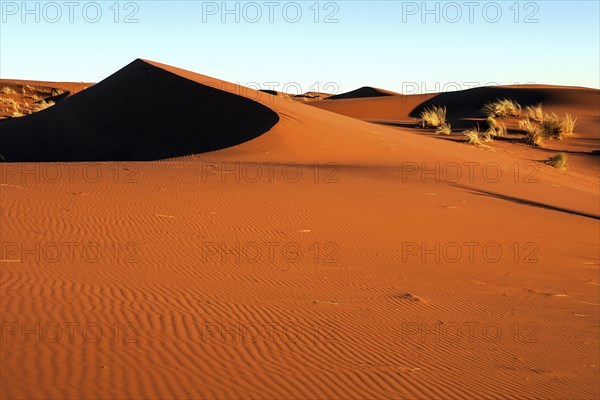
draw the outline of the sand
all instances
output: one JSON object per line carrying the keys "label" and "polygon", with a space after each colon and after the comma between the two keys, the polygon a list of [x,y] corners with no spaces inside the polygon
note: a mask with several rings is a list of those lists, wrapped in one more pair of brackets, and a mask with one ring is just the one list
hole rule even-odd
{"label": "sand", "polygon": [[[107,80],[32,116],[0,122],[0,145],[7,160],[32,161],[36,156],[52,162],[1,163],[0,228],[1,398],[276,398],[319,399],[598,398],[600,217],[597,146],[599,113],[589,101],[598,98],[598,90],[548,87],[531,90],[552,93],[543,103],[585,118],[578,137],[540,149],[504,140],[476,148],[460,142],[457,134],[445,140],[413,127],[413,110],[434,97],[402,99],[403,95],[304,102],[249,89],[152,61],[138,60]],[[193,117],[195,107],[210,107],[214,101],[223,114],[196,119],[201,146],[207,133],[229,131],[236,144],[220,142],[218,151],[161,160],[161,155],[186,148],[185,129],[169,131],[172,141],[185,143],[168,151],[158,128],[148,137],[132,130],[109,136],[123,124]],[[570,155],[572,167],[563,172],[542,163],[552,147],[579,146]],[[114,118],[86,144],[87,132],[103,117]],[[155,90],[136,97],[142,80],[149,80]],[[121,146],[138,146],[129,161]],[[82,146],[64,148],[63,134]],[[463,110],[453,120],[472,118]]]}

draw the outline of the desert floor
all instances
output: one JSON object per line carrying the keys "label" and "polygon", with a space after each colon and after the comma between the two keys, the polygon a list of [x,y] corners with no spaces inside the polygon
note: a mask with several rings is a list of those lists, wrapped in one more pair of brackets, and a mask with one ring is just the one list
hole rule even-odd
{"label": "desert floor", "polygon": [[[12,153],[25,158],[28,145],[40,156],[54,157],[90,123],[81,104],[98,104],[89,117],[117,123],[111,116],[130,114],[130,123],[173,114],[187,99],[197,107],[215,101],[227,103],[237,97],[249,98],[275,112],[279,119],[262,134],[221,150],[157,161],[89,161],[95,146],[109,158],[118,146],[139,146],[141,159],[180,139],[174,136],[121,139],[94,137],[87,153],[71,150],[77,161],[0,163],[0,309],[1,315],[0,394],[3,399],[79,398],[210,399],[463,399],[593,399],[599,396],[600,291],[599,90],[548,86],[496,88],[440,95],[456,128],[477,123],[477,111],[484,99],[511,96],[524,105],[542,102],[546,110],[578,117],[576,137],[535,147],[520,143],[517,120],[508,119],[509,137],[479,146],[466,145],[460,129],[445,138],[415,126],[415,109],[436,100],[436,95],[405,96],[384,91],[382,96],[323,99],[320,95],[299,99],[248,90],[218,80],[149,61],[138,60],[109,79],[125,89],[108,97],[106,88],[79,84],[29,83],[39,96],[67,94],[53,106],[22,118],[9,118],[14,110],[3,111],[7,119],[0,121],[0,154],[9,162]],[[209,86],[227,94],[217,98],[209,91],[196,98],[158,100],[162,96],[127,99],[128,75],[148,72],[149,85],[162,85],[166,73],[183,85]],[[7,96],[29,111],[34,101],[18,91],[25,81],[2,81],[16,92]],[[221,119],[252,121],[253,109],[223,108]],[[562,172],[542,162],[559,151],[569,154],[569,168]],[[23,135],[23,140],[5,139],[13,131]],[[118,110],[100,114],[106,103]]]}

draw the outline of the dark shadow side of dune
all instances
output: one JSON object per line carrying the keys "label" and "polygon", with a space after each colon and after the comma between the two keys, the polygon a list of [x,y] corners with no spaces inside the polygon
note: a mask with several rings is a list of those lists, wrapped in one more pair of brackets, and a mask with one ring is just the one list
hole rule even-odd
{"label": "dark shadow side of dune", "polygon": [[452,121],[463,118],[480,118],[485,116],[481,109],[486,103],[505,98],[514,100],[524,107],[543,103],[544,105],[569,104],[571,107],[598,101],[598,92],[584,88],[573,88],[563,89],[539,87],[526,88],[522,87],[480,87],[460,91],[440,93],[420,104],[410,112],[409,117],[419,118],[422,111],[433,106],[446,106],[448,119]]}
{"label": "dark shadow side of dune", "polygon": [[361,88],[348,92],[328,97],[327,100],[353,99],[356,98],[382,97],[387,96],[398,95],[395,93],[376,88],[370,87],[361,87]]}
{"label": "dark shadow side of dune", "polygon": [[185,78],[138,59],[99,83],[64,100],[55,106],[23,118],[0,121],[0,161],[13,162],[91,161],[151,161],[213,151],[237,145],[253,139],[270,130],[279,120],[278,114],[269,108],[247,98],[207,86]]}

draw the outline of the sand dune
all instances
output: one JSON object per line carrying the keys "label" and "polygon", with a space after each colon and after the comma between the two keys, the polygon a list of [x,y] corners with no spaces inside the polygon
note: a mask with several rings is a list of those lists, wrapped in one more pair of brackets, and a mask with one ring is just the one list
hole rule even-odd
{"label": "sand dune", "polygon": [[377,88],[365,86],[355,90],[337,95],[331,96],[327,99],[334,100],[343,99],[360,98],[364,98],[383,97],[387,96],[398,95],[398,93],[393,92]]}
{"label": "sand dune", "polygon": [[477,118],[484,117],[480,109],[485,103],[499,99],[508,98],[519,102],[523,107],[542,103],[550,111],[567,109],[578,115],[591,117],[597,115],[600,107],[600,100],[599,91],[594,89],[543,85],[533,85],[525,87],[519,86],[483,87],[452,92],[409,95],[398,95],[380,98],[348,99],[341,101],[335,101],[335,96],[324,102],[310,104],[316,107],[361,119],[376,121],[391,121],[412,118],[418,118],[423,109],[433,106],[446,106],[449,119],[455,121],[465,118]]}
{"label": "sand dune", "polygon": [[231,146],[252,139],[270,129],[279,120],[276,113],[244,97],[233,95],[186,79],[140,60],[136,60],[110,77],[90,88],[61,102],[55,106],[26,118],[3,121],[0,125],[0,146],[5,161],[90,161],[153,160],[209,151]]}
{"label": "sand dune", "polygon": [[[15,132],[8,125],[41,142],[43,133],[75,133],[82,122],[64,119],[74,109],[113,138],[95,152],[85,144],[87,161],[115,151],[126,161],[152,154],[162,157],[184,148],[187,155],[203,149],[185,147],[188,130],[167,128],[182,146],[163,148],[165,138],[153,124],[185,119],[211,131],[228,133],[229,145],[220,150],[155,162],[1,163],[0,210],[0,285],[2,325],[0,372],[2,398],[94,398],[321,399],[594,398],[598,397],[600,231],[597,177],[589,166],[561,172],[526,153],[501,147],[476,147],[430,137],[410,128],[376,124],[358,119],[407,120],[424,99],[400,96],[322,101],[304,104],[155,62],[138,60],[102,83],[35,115],[0,123],[0,146],[11,145],[27,158],[26,140],[4,139]],[[595,115],[585,90],[557,91],[543,102]],[[128,125],[126,113],[145,127],[134,134],[98,120],[102,116]],[[63,159],[74,150],[51,144],[52,151],[34,148],[33,155]],[[43,127],[42,132],[26,131],[27,126]],[[57,341],[54,323],[63,329]]]}

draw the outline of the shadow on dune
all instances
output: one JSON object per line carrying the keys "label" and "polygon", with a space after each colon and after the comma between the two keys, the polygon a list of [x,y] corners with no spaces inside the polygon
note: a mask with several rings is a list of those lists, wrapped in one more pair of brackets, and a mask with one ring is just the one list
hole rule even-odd
{"label": "shadow on dune", "polygon": [[351,99],[356,98],[381,97],[396,95],[398,94],[381,89],[370,87],[361,87],[361,88],[348,92],[328,97],[327,100]]}
{"label": "shadow on dune", "polygon": [[262,92],[275,96],[279,95],[278,94],[278,92],[274,90],[262,89],[261,89],[258,91]]}
{"label": "shadow on dune", "polygon": [[253,100],[198,83],[138,59],[98,84],[61,101],[53,107],[27,117],[0,121],[0,158],[7,162],[96,161],[150,161],[212,151],[237,145],[253,139],[270,130],[279,120],[278,114]]}
{"label": "shadow on dune", "polygon": [[423,110],[435,106],[446,106],[447,110],[447,116],[449,120],[459,120],[463,118],[481,118],[486,116],[481,112],[481,108],[488,102],[498,99],[508,98],[516,101],[524,107],[545,101],[549,95],[547,90],[536,88],[529,89],[525,88],[483,87],[482,87],[453,92],[446,92],[438,94],[420,104],[409,113],[411,117],[418,118]]}
{"label": "shadow on dune", "polygon": [[525,199],[493,192],[461,185],[455,185],[454,186],[469,190],[473,193],[480,196],[487,196],[519,204],[555,211],[561,212],[593,219],[600,220],[600,216],[575,210],[555,206],[548,204]]}
{"label": "shadow on dune", "polygon": [[432,106],[446,106],[448,119],[455,120],[466,118],[485,118],[485,116],[480,109],[488,102],[505,98],[517,101],[523,108],[540,103],[549,106],[567,105],[571,108],[595,109],[600,105],[598,91],[584,88],[554,87],[520,87],[481,87],[459,91],[439,93],[416,106],[410,113],[411,117],[418,118],[423,110]]}

